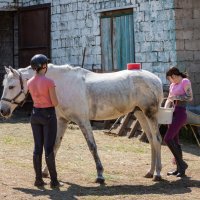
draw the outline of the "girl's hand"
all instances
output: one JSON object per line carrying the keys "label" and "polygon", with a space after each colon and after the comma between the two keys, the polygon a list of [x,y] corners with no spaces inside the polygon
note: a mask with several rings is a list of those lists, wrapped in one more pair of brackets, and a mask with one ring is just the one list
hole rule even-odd
{"label": "girl's hand", "polygon": [[170,96],[169,95],[168,100],[172,102],[175,100],[177,100],[176,96]]}
{"label": "girl's hand", "polygon": [[166,101],[164,106],[165,108],[169,108],[172,107],[173,103],[173,102],[170,98],[169,100],[169,96]]}

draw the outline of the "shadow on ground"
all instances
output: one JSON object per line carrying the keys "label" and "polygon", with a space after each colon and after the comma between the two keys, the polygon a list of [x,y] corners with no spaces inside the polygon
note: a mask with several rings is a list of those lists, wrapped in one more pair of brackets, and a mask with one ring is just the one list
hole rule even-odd
{"label": "shadow on ground", "polygon": [[141,185],[120,185],[112,186],[102,185],[95,187],[89,187],[83,186],[68,182],[64,182],[64,183],[69,185],[68,189],[66,191],[54,190],[46,190],[48,189],[40,190],[36,189],[18,188],[14,188],[14,189],[25,193],[34,196],[32,197],[45,196],[52,200],[62,199],[75,200],[79,198],[77,197],[92,196],[104,196],[127,195],[137,195],[139,199],[140,194],[141,195],[156,194],[167,194],[165,195],[183,194],[190,193],[192,187],[199,188],[200,188],[200,181],[195,180],[191,180],[189,177],[185,177],[185,178],[177,180],[173,182],[169,182],[165,180],[161,181],[162,182],[157,182],[153,185],[149,186]]}

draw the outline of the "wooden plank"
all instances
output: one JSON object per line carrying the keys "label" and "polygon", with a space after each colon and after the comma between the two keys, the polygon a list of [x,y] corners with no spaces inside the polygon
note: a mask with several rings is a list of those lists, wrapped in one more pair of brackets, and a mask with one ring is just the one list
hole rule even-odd
{"label": "wooden plank", "polygon": [[119,128],[117,133],[119,136],[123,136],[127,134],[126,133],[125,130],[129,121],[131,114],[132,113],[128,113],[128,115],[126,115],[123,119],[122,123]]}
{"label": "wooden plank", "polygon": [[119,136],[122,136],[126,135],[127,132],[126,131],[127,126],[131,117],[132,113],[128,113],[123,119],[122,123],[117,133]]}
{"label": "wooden plank", "polygon": [[126,42],[126,38],[125,27],[126,29],[125,24],[125,16],[121,16],[120,23],[120,28],[121,34],[120,41],[121,57],[121,63],[120,70],[122,70],[126,68],[125,65],[126,67],[126,45],[125,40]]}
{"label": "wooden plank", "polygon": [[114,18],[113,19],[113,63],[114,67],[113,65],[115,71],[119,70],[121,67],[121,55],[120,57],[121,53],[120,40],[121,35],[120,37],[120,28],[119,30],[120,24],[120,18],[119,16]]}
{"label": "wooden plank", "polygon": [[112,53],[111,36],[111,18],[101,18],[101,28],[102,44],[102,67],[104,71],[112,71],[112,65],[113,67],[112,60]]}
{"label": "wooden plank", "polygon": [[134,137],[137,130],[139,130],[140,126],[139,122],[136,118],[132,123],[130,133],[129,131],[128,138]]}
{"label": "wooden plank", "polygon": [[129,15],[123,17],[125,17],[125,33],[126,37],[125,44],[126,55],[126,59],[124,69],[126,69],[127,65],[128,62],[129,64],[130,60],[130,37],[129,22]]}

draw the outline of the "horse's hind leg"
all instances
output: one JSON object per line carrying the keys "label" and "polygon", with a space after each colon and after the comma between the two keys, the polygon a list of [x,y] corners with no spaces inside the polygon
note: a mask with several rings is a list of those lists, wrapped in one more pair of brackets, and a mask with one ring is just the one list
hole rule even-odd
{"label": "horse's hind leg", "polygon": [[144,114],[141,110],[135,110],[134,114],[135,116],[138,120],[142,128],[146,134],[149,142],[151,146],[151,167],[147,174],[144,176],[147,178],[153,178],[153,175],[155,170],[156,162],[156,158],[155,149],[153,143],[151,132],[150,128],[149,127],[148,123]]}
{"label": "horse's hind leg", "polygon": [[161,176],[160,173],[162,168],[161,161],[161,147],[162,139],[159,131],[158,124],[157,120],[155,116],[153,116],[150,118],[146,117],[149,126],[152,134],[153,146],[155,150],[156,160],[156,173],[154,177],[154,181],[159,181],[161,180]]}
{"label": "horse's hind leg", "polygon": [[[68,121],[64,120],[65,119],[58,118],[57,121],[57,134],[55,143],[54,148],[54,155],[56,156],[58,150],[61,144],[61,142],[63,138],[63,136],[67,127]],[[45,166],[43,169],[43,172],[42,173],[43,177],[48,177],[48,169],[46,165]]]}
{"label": "horse's hind leg", "polygon": [[90,152],[91,152],[96,164],[97,173],[97,177],[96,182],[102,184],[103,184],[105,180],[103,176],[103,167],[100,160],[97,150],[97,148],[95,140],[93,134],[91,125],[89,120],[85,120],[87,121],[79,121],[79,123],[78,124],[87,142]]}

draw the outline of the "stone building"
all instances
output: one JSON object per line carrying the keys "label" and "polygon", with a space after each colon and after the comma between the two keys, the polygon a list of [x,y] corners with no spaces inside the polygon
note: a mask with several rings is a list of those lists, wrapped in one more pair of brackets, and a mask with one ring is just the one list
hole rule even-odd
{"label": "stone building", "polygon": [[36,53],[44,53],[50,57],[52,63],[57,64],[63,64],[68,63],[72,65],[81,66],[83,62],[83,55],[85,49],[84,68],[100,72],[115,71],[125,69],[128,62],[137,62],[142,63],[142,68],[150,71],[158,75],[165,85],[167,82],[165,76],[166,70],[172,65],[176,65],[183,71],[187,71],[193,84],[194,98],[193,104],[197,106],[200,102],[200,65],[199,67],[200,59],[200,0],[0,0],[0,81],[2,81],[4,72],[3,65],[10,65],[16,68],[23,67],[29,65],[29,60],[32,55]]}

